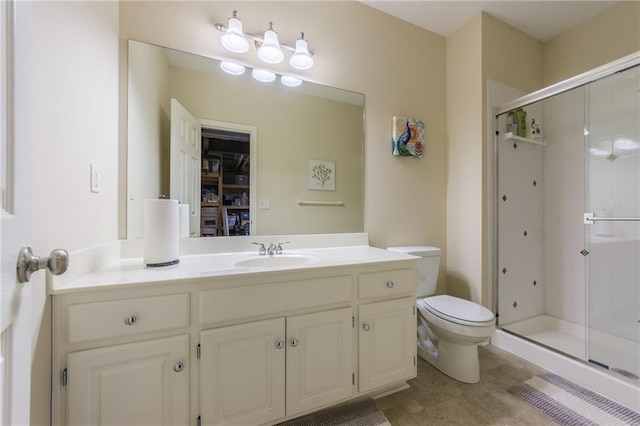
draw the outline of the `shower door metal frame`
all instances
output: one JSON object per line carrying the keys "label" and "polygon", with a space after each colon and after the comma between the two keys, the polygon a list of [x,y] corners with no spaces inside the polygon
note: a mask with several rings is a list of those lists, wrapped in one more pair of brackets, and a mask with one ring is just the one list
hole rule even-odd
{"label": "shower door metal frame", "polygon": [[[493,278],[492,287],[494,312],[496,316],[496,326],[500,327],[498,307],[499,297],[498,287],[499,267],[498,245],[499,219],[498,172],[499,168],[499,150],[500,136],[498,128],[498,117],[503,114],[515,109],[527,106],[588,84],[600,79],[636,66],[640,64],[640,50],[586,72],[546,87],[503,104],[493,109],[494,124],[493,163],[493,182],[494,196],[493,233],[492,237],[493,243],[493,265],[491,265]],[[585,220],[597,220],[599,218],[585,216]],[[611,220],[612,218],[601,218],[600,220]],[[635,220],[637,218],[629,218]]]}

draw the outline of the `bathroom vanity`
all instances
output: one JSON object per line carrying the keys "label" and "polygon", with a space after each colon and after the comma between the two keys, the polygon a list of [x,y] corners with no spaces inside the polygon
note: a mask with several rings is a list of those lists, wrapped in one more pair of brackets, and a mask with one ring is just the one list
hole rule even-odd
{"label": "bathroom vanity", "polygon": [[[179,266],[152,269],[143,267],[140,257],[122,258],[123,249],[110,249],[119,259],[95,270],[85,269],[57,282],[50,279],[53,316],[53,424],[261,425],[271,424],[366,394],[380,395],[406,388],[406,380],[416,376],[415,258],[363,245],[285,250],[284,255],[260,256],[255,252],[197,254],[182,256]],[[89,264],[96,253],[79,253],[77,262]]]}

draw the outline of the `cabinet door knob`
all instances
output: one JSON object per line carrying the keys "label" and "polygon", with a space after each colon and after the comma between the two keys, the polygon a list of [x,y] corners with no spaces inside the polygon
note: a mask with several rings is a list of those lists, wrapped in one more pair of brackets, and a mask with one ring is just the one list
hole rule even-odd
{"label": "cabinet door knob", "polygon": [[388,288],[393,288],[395,284],[394,283],[393,281],[388,281],[387,284],[386,284]]}
{"label": "cabinet door knob", "polygon": [[298,340],[294,338],[295,339],[291,339],[290,343],[291,347],[296,347],[298,344]]}
{"label": "cabinet door knob", "polygon": [[181,362],[179,362],[175,364],[173,370],[176,372],[181,372],[184,368],[184,364]]}
{"label": "cabinet door knob", "polygon": [[132,325],[136,323],[137,319],[135,315],[129,315],[131,316],[127,316],[124,320],[124,323],[127,325]]}
{"label": "cabinet door knob", "polygon": [[283,341],[282,340],[278,340],[275,345],[277,349],[282,349],[285,345]]}
{"label": "cabinet door knob", "polygon": [[370,329],[370,325],[366,323],[364,323],[362,327],[364,331],[369,331]]}

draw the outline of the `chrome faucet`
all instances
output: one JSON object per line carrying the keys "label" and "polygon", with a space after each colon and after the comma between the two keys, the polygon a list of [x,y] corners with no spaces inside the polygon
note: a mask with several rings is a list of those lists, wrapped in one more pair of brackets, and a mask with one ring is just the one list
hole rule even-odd
{"label": "chrome faucet", "polygon": [[288,242],[281,242],[276,245],[275,246],[275,254],[282,254],[283,251],[282,246],[282,245],[291,243],[287,241]]}
{"label": "chrome faucet", "polygon": [[260,255],[265,255],[267,254],[267,250],[264,245],[263,243],[254,242],[251,244],[257,245],[259,246],[258,253]]}
{"label": "chrome faucet", "polygon": [[267,250],[267,254],[270,255],[279,254],[283,251],[282,250],[280,247],[280,252],[278,252],[278,246],[277,246],[273,243],[271,243],[268,248]]}
{"label": "chrome faucet", "polygon": [[270,256],[283,253],[282,245],[287,244],[289,244],[288,240],[287,242],[281,242],[276,244],[272,243],[270,244],[268,248],[265,248],[265,245],[262,243],[254,242],[251,244],[258,245],[259,247],[258,255],[262,255],[271,255]]}

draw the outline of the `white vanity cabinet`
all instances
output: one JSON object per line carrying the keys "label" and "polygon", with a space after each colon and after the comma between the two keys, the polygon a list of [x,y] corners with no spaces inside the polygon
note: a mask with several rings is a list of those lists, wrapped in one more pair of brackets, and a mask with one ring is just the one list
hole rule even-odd
{"label": "white vanity cabinet", "polygon": [[79,286],[53,293],[53,396],[53,424],[242,425],[270,425],[369,393],[386,393],[406,388],[406,380],[415,377],[415,301],[416,273],[414,260],[403,259],[334,266],[199,277],[159,282],[144,282],[85,289]]}
{"label": "white vanity cabinet", "polygon": [[189,392],[189,374],[187,366],[188,352],[188,335],[181,336],[70,353],[67,358],[68,372],[68,424],[77,425],[184,425],[188,424],[189,416],[188,396]]}
{"label": "white vanity cabinet", "polygon": [[[138,425],[142,424],[175,425],[189,425],[190,358],[188,326],[190,321],[190,296],[188,292],[176,293],[172,288],[152,293],[135,291],[127,292],[83,292],[54,297],[53,342],[54,377],[60,377],[60,383],[54,382],[54,424],[85,425]],[[125,298],[128,292],[133,297]]]}
{"label": "white vanity cabinet", "polygon": [[201,335],[201,358],[200,369],[202,423],[206,425],[242,425],[259,424],[347,399],[353,394],[352,342],[353,330],[352,307],[254,322],[203,331]]}
{"label": "white vanity cabinet", "polygon": [[[415,271],[411,269],[400,269],[360,274],[358,282],[358,296],[366,302],[358,306],[359,327],[358,331],[359,347],[359,392],[365,393],[392,383],[416,376],[417,372],[415,290]],[[368,303],[369,300],[387,299],[408,294],[412,296]]]}

